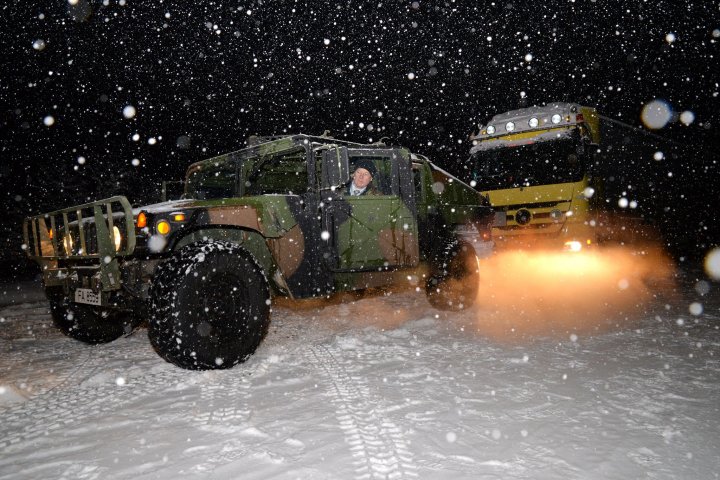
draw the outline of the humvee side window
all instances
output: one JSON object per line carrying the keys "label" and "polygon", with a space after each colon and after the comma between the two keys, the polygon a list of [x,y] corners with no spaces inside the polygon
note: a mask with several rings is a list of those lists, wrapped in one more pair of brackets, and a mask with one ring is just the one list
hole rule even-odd
{"label": "humvee side window", "polygon": [[308,185],[308,176],[306,156],[305,150],[296,150],[292,152],[258,157],[248,161],[246,168],[245,195],[276,194],[301,194],[307,191]]}
{"label": "humvee side window", "polygon": [[189,175],[187,181],[187,193],[190,198],[201,199],[229,198],[234,196],[235,192],[236,178],[236,171],[235,164],[230,162],[218,162],[213,164],[203,165]]}
{"label": "humvee side window", "polygon": [[351,154],[349,158],[349,162],[351,175],[355,171],[356,165],[361,161],[371,161],[375,167],[376,171],[376,175],[373,176],[372,184],[380,194],[385,195],[397,194],[397,192],[393,192],[392,177],[392,165],[390,157],[382,156],[371,156],[365,155],[359,156],[355,156]]}

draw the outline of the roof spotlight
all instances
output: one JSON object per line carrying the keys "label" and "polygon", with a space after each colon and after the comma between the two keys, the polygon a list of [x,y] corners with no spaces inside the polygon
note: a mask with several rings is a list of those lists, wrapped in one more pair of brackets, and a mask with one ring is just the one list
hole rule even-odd
{"label": "roof spotlight", "polygon": [[529,127],[534,128],[536,128],[537,127],[539,123],[538,118],[534,117],[533,117],[529,119],[528,123]]}
{"label": "roof spotlight", "polygon": [[507,132],[511,132],[515,130],[515,126],[514,122],[507,122],[505,126],[505,128]]}
{"label": "roof spotlight", "polygon": [[489,125],[486,129],[487,134],[489,134],[491,135],[495,133],[495,127],[493,125]]}
{"label": "roof spotlight", "polygon": [[557,114],[552,115],[551,120],[553,124],[557,124],[560,123],[562,117],[560,116],[562,115],[555,113]]}

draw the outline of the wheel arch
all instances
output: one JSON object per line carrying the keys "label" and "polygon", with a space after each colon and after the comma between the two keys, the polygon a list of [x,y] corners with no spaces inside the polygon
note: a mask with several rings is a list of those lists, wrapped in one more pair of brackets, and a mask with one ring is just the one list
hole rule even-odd
{"label": "wheel arch", "polygon": [[192,231],[177,239],[172,247],[171,251],[178,251],[186,246],[210,240],[225,241],[238,245],[252,255],[255,260],[262,269],[272,289],[278,291],[278,286],[273,278],[277,268],[274,259],[265,239],[260,233],[254,230],[225,225],[217,225]]}

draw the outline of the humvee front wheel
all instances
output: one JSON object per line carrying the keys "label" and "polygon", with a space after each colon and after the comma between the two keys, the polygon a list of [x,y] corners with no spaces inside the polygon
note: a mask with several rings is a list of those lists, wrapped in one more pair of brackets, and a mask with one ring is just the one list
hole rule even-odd
{"label": "humvee front wheel", "polygon": [[134,326],[129,313],[98,308],[93,306],[71,302],[67,296],[60,289],[54,289],[47,292],[50,303],[53,321],[57,328],[67,336],[89,344],[98,344],[110,342],[131,331]]}
{"label": "humvee front wheel", "polygon": [[269,287],[260,267],[249,252],[234,243],[216,241],[198,243],[185,247],[158,267],[151,291],[151,316],[149,324],[149,337],[152,344],[162,358],[182,368],[196,370],[229,368],[243,361],[256,350],[267,330],[269,323]]}
{"label": "humvee front wheel", "polygon": [[426,295],[430,304],[437,309],[444,310],[458,311],[468,308],[474,304],[479,288],[479,269],[477,257],[474,248],[466,242],[453,242],[442,253],[432,268],[430,276],[426,282]]}

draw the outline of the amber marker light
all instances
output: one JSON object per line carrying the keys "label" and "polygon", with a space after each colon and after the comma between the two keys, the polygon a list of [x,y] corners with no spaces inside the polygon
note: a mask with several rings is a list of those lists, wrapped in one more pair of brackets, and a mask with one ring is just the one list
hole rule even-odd
{"label": "amber marker light", "polygon": [[145,213],[144,212],[140,212],[136,220],[136,226],[139,228],[145,228],[147,225],[147,217]]}
{"label": "amber marker light", "polygon": [[170,231],[171,227],[170,228],[170,223],[166,220],[160,220],[156,225],[156,230],[159,234],[163,235],[167,235]]}
{"label": "amber marker light", "polygon": [[176,213],[172,215],[172,217],[173,221],[178,222],[184,222],[186,219],[186,217],[184,213]]}

